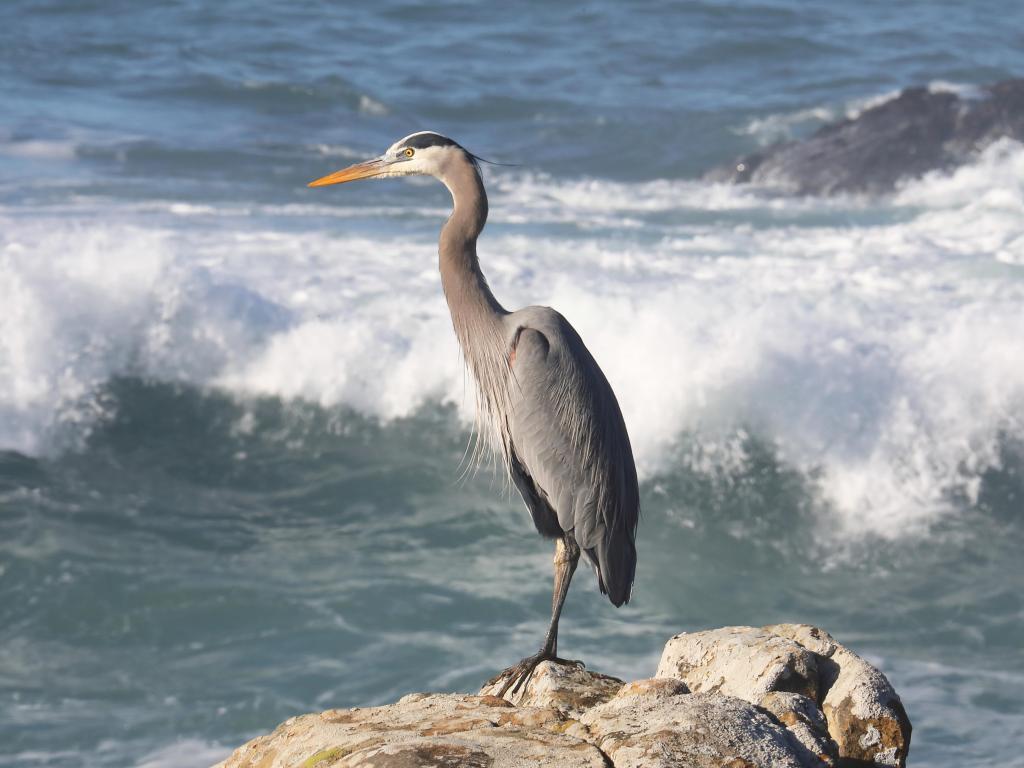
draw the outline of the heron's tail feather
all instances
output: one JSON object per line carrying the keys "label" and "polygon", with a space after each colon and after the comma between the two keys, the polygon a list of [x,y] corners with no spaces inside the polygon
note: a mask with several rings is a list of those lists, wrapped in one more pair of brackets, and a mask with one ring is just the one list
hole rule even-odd
{"label": "heron's tail feather", "polygon": [[634,580],[637,556],[632,531],[620,529],[609,531],[597,547],[594,558],[598,565],[599,586],[602,594],[607,594],[610,601],[618,608],[629,601]]}

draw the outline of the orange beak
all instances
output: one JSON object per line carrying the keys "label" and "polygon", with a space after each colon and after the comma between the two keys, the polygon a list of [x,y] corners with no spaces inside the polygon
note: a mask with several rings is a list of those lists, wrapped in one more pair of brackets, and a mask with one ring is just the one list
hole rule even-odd
{"label": "orange beak", "polygon": [[344,183],[356,180],[375,177],[383,173],[385,166],[383,160],[378,158],[361,163],[358,163],[315,180],[309,183],[308,187],[318,187]]}

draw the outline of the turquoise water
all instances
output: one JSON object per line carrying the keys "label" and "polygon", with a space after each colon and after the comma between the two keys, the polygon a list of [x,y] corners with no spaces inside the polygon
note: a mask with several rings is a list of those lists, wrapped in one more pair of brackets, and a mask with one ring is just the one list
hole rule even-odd
{"label": "turquoise water", "polygon": [[959,91],[1018,74],[1024,14],[1019,3],[720,3],[553,6],[378,3],[361,8],[295,3],[112,3],[8,1],[0,9],[0,516],[0,766],[205,766],[291,715],[330,707],[383,703],[415,690],[470,690],[540,642],[550,599],[550,552],[501,478],[486,469],[462,477],[472,409],[436,273],[436,234],[449,202],[437,184],[390,182],[312,191],[304,183],[426,127],[451,135],[481,156],[516,165],[486,168],[492,215],[479,249],[494,290],[509,307],[546,302],[570,317],[618,391],[640,466],[643,507],[635,600],[617,611],[598,595],[591,573],[578,573],[562,622],[561,649],[620,677],[652,675],[664,640],[681,629],[791,621],[819,623],[882,668],[900,692],[914,725],[912,766],[1020,765],[1024,737],[1021,530],[1024,493],[1024,149],[1004,142],[953,175],[913,181],[888,198],[813,200],[700,183],[703,170],[770,141],[799,136],[914,84]]}

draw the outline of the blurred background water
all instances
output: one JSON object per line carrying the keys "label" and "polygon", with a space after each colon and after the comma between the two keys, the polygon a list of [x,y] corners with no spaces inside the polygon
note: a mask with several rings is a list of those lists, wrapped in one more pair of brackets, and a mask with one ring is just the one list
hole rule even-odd
{"label": "blurred background water", "polygon": [[911,765],[1023,765],[1024,612],[1021,520],[1024,494],[1024,149],[1004,141],[958,172],[911,181],[886,198],[799,199],[698,181],[707,168],[772,141],[800,136],[915,84],[957,91],[1020,74],[1024,10],[1019,2],[738,2],[557,4],[173,2],[7,0],[0,8],[0,766],[205,766],[294,713],[387,702],[413,690],[471,690],[539,642],[550,599],[550,552],[500,478],[485,470],[459,481],[473,411],[436,273],[436,234],[450,203],[440,184],[390,182],[312,191],[304,183],[426,127],[452,136],[479,155],[516,166],[486,167],[492,215],[480,246],[485,272],[505,305],[552,304],[577,326],[619,394],[641,468],[643,507],[635,600],[616,612],[581,570],[567,605],[560,647],[598,670],[624,677],[652,675],[663,641],[681,629],[788,621],[819,623],[882,668],[901,694],[914,725]]}

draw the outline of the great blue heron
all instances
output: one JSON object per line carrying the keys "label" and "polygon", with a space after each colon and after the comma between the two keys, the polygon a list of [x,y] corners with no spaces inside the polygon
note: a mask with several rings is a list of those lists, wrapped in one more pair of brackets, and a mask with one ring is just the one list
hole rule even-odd
{"label": "great blue heron", "polygon": [[548,307],[532,306],[509,313],[496,301],[479,266],[476,244],[487,218],[488,206],[477,158],[454,141],[434,132],[418,132],[397,141],[383,155],[314,180],[308,186],[319,187],[362,179],[420,175],[431,175],[446,185],[453,198],[453,211],[441,231],[438,251],[441,280],[462,354],[476,383],[478,423],[495,438],[503,463],[527,505],[539,534],[555,541],[553,606],[549,628],[540,651],[505,670],[492,683],[505,679],[499,695],[516,691],[528,681],[539,662],[573,663],[557,657],[557,635],[560,613],[581,552],[596,570],[599,588],[617,608],[629,600],[636,564],[635,534],[639,515],[639,494],[634,460],[622,414],[610,385],[575,330],[561,314]]}

